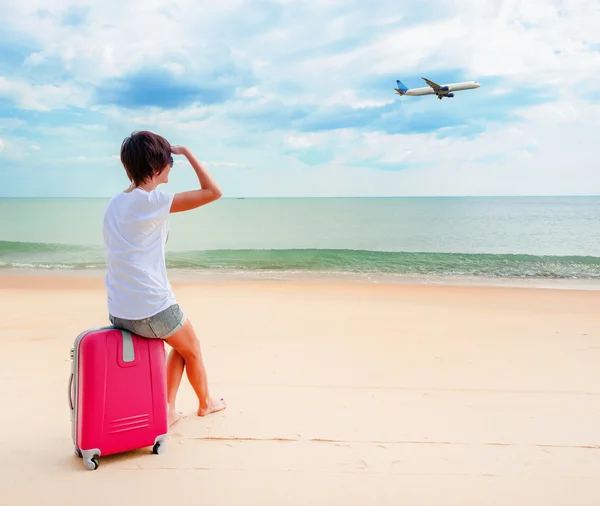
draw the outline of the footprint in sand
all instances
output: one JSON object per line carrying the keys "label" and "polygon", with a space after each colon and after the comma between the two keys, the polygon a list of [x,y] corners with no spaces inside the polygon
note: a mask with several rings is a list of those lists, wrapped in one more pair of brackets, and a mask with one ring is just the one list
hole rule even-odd
{"label": "footprint in sand", "polygon": [[352,463],[347,463],[349,462],[343,463],[341,465],[342,469],[347,470],[354,470],[358,469],[363,470],[368,468],[368,463],[363,460],[359,460],[359,461]]}
{"label": "footprint in sand", "polygon": [[346,448],[350,449],[351,447],[350,445],[346,444],[335,443],[334,446],[337,447],[342,448]]}
{"label": "footprint in sand", "polygon": [[367,469],[368,467],[368,463],[363,460],[361,460],[356,463],[355,467],[359,469]]}

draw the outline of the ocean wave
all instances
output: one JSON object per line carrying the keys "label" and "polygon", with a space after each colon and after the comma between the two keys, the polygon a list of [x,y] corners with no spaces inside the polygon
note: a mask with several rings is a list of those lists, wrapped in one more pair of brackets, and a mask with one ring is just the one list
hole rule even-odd
{"label": "ocean wave", "polygon": [[[600,258],[588,256],[544,256],[520,254],[417,252],[394,252],[340,249],[226,249],[167,253],[167,267],[171,269],[186,269],[252,271],[274,271],[409,275],[416,276],[436,276],[565,279],[600,279]],[[13,242],[0,241],[0,267],[7,268],[27,267],[31,268],[80,269],[103,268],[105,264],[102,249],[98,247],[78,246],[59,244]]]}

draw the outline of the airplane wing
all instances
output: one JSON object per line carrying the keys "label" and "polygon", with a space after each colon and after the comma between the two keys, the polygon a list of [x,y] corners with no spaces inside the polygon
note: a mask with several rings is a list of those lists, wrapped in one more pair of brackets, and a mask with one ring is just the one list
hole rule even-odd
{"label": "airplane wing", "polygon": [[428,79],[423,77],[422,79],[436,92],[441,91],[441,86],[437,84],[432,81],[428,80]]}

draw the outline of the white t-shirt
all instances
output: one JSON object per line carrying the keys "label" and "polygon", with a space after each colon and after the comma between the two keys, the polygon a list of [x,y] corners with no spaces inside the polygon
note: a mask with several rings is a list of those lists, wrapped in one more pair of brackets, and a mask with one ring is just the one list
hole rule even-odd
{"label": "white t-shirt", "polygon": [[174,194],[157,190],[148,192],[140,187],[130,192],[122,192],[112,198],[104,213],[103,232],[107,265],[106,282],[109,315],[123,319],[136,320],[152,316],[177,302],[167,276],[165,261],[165,248],[168,232],[168,218]]}

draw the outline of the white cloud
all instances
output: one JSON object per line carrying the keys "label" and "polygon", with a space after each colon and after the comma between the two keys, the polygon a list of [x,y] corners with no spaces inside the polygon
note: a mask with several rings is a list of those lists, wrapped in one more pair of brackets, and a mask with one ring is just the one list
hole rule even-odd
{"label": "white cloud", "polygon": [[[78,82],[93,83],[102,78],[121,76],[144,65],[159,67],[166,65],[176,73],[192,63],[200,68],[209,68],[214,62],[207,59],[214,45],[211,35],[217,35],[216,22],[245,3],[240,0],[223,0],[219,2],[199,2],[195,0],[161,1],[150,3],[140,0],[126,2],[110,0],[88,4],[88,14],[81,26],[61,25],[62,16],[72,2],[53,0],[32,0],[27,2],[10,2],[3,16],[11,21],[12,28],[27,34],[44,47],[27,58],[26,65],[33,68],[47,62],[60,61],[68,71],[74,74]],[[38,16],[40,11],[51,13],[42,17]]]}
{"label": "white cloud", "polygon": [[2,159],[2,168],[6,168],[6,166],[12,162],[18,162],[24,160],[31,155],[32,151],[30,147],[30,142],[26,139],[10,135],[5,137],[0,138],[0,159]]}
{"label": "white cloud", "polygon": [[342,90],[337,90],[335,94],[322,101],[323,105],[344,105],[354,109],[358,109],[372,107],[379,107],[393,103],[396,98],[392,95],[390,99],[382,100],[363,98],[358,97],[356,90],[350,89],[344,89]]}
{"label": "white cloud", "polygon": [[10,80],[0,76],[0,97],[8,98],[14,101],[17,106],[26,110],[48,111],[69,106],[84,106],[87,101],[87,93],[76,87],[68,85],[33,85],[27,82],[22,79]]}
{"label": "white cloud", "polygon": [[259,97],[262,95],[258,86],[252,86],[250,87],[241,89],[238,93],[239,96],[243,98],[252,98]]}
{"label": "white cloud", "polygon": [[168,62],[162,65],[164,66],[162,67],[173,73],[174,75],[179,76],[183,75],[185,73],[185,69],[184,65],[181,64],[176,62]]}
{"label": "white cloud", "polygon": [[293,149],[300,149],[300,150],[309,148],[319,144],[319,134],[306,134],[302,135],[298,134],[296,135],[290,135],[284,138],[284,144]]}

